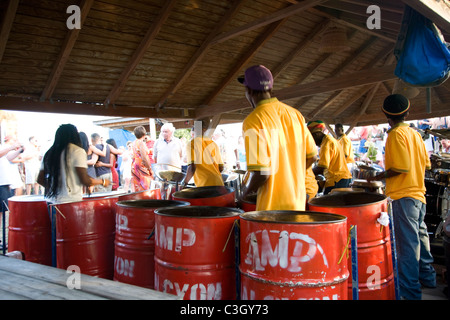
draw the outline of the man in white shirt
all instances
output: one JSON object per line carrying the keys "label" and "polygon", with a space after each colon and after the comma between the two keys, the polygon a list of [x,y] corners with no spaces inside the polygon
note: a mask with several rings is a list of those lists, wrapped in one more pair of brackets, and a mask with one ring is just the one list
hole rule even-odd
{"label": "man in white shirt", "polygon": [[11,169],[8,161],[10,161],[17,157],[24,149],[19,143],[15,143],[11,145],[4,145],[0,146],[0,208],[2,212],[7,209],[7,199],[11,197],[12,193],[10,189],[10,186],[13,181],[10,172]]}
{"label": "man in white shirt", "polygon": [[34,194],[39,194],[39,185],[37,182],[37,178],[42,158],[41,160],[39,146],[37,140],[33,135],[29,139],[29,144],[23,156],[25,168],[26,181],[26,194],[30,195],[33,187]]}
{"label": "man in white shirt", "polygon": [[156,164],[158,164],[157,170],[165,170],[176,171],[181,172],[183,153],[184,152],[181,140],[173,136],[175,130],[174,126],[170,123],[165,123],[161,128],[161,132],[159,137],[156,141],[153,148],[153,158]]}

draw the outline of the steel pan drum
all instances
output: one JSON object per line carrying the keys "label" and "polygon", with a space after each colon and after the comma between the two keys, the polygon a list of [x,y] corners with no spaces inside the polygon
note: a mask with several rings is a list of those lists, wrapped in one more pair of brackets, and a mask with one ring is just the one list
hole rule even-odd
{"label": "steel pan drum", "polygon": [[194,206],[206,206],[229,207],[235,207],[235,191],[233,188],[222,186],[209,186],[205,187],[200,187],[184,189],[180,191],[176,192],[172,195],[174,200],[185,201],[190,202]]}
{"label": "steel pan drum", "polygon": [[177,295],[184,300],[225,300],[236,299],[234,225],[243,211],[235,208],[202,206],[189,206],[185,207],[163,208],[155,210],[155,290]]}
{"label": "steel pan drum", "polygon": [[346,259],[340,259],[341,254],[345,252],[347,240],[347,218],[341,215],[325,213],[304,211],[256,211],[243,213],[240,217],[240,252],[241,300],[287,300],[307,299],[318,300],[347,300],[347,284],[349,273]]}
{"label": "steel pan drum", "polygon": [[63,269],[67,269],[70,265],[75,265],[79,267],[81,273],[107,279],[113,279],[114,267],[115,216],[117,197],[103,197],[105,198],[92,199],[76,202],[72,202],[50,205],[51,210],[54,210],[56,231],[56,267]]}
{"label": "steel pan drum", "polygon": [[151,235],[154,233],[155,219],[154,211],[159,208],[189,206],[188,202],[175,201],[169,200],[134,200],[130,201],[121,201],[117,202],[115,245],[114,270],[114,280],[121,282],[154,289],[154,262],[155,238]]}
{"label": "steel pan drum", "polygon": [[[387,200],[386,196],[378,193],[356,192],[349,192],[332,194],[312,199],[308,202],[310,210],[339,214],[348,217],[348,229],[353,225],[357,225],[358,279],[359,300],[391,300],[395,298],[391,247],[389,226],[381,226],[377,219],[380,217],[382,212],[387,212]],[[352,298],[352,289],[350,283],[349,288],[349,298]],[[351,265],[351,256],[349,255],[348,264]]]}
{"label": "steel pan drum", "polygon": [[19,251],[24,254],[25,260],[50,266],[52,263],[51,228],[51,222],[49,217],[47,204],[43,196],[33,195],[26,195],[22,196],[15,196],[8,199],[9,207],[9,218],[8,251]]}

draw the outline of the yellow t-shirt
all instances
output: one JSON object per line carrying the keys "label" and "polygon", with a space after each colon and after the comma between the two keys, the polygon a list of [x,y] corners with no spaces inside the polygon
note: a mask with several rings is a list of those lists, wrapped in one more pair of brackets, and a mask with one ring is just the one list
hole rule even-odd
{"label": "yellow t-shirt", "polygon": [[315,177],[315,175],[312,169],[312,166],[306,170],[305,188],[306,186],[306,194],[309,195],[309,199],[311,199],[315,197],[318,191],[319,187],[319,186]]}
{"label": "yellow t-shirt", "polygon": [[347,134],[343,134],[338,140],[342,146],[343,148],[347,163],[353,163],[355,162],[354,157],[353,148],[350,139],[345,135]]}
{"label": "yellow t-shirt", "polygon": [[410,197],[426,203],[425,194],[426,190],[424,180],[425,170],[431,168],[431,165],[425,145],[419,133],[413,129],[411,129],[407,123],[399,123],[388,131],[388,135],[385,147],[385,166],[386,170],[390,169],[394,171],[401,172],[402,174],[386,179],[386,188],[385,192],[391,199],[396,200],[406,197]]}
{"label": "yellow t-shirt", "polygon": [[330,136],[326,135],[323,140],[320,146],[320,150],[319,157],[318,166],[325,168],[324,175],[326,179],[324,188],[334,186],[336,182],[340,181],[342,179],[348,179],[352,178],[351,174],[347,166],[343,149],[341,145],[337,140]]}
{"label": "yellow t-shirt", "polygon": [[219,164],[223,164],[220,154],[219,148],[215,142],[208,138],[204,137],[196,137],[187,144],[188,150],[187,154],[188,156],[188,164],[194,163],[196,169],[193,177],[196,187],[209,186],[225,186],[219,169]]}
{"label": "yellow t-shirt", "polygon": [[243,132],[247,157],[247,171],[261,171],[262,175],[268,173],[269,177],[265,184],[258,189],[256,210],[305,210],[306,194],[305,182],[306,172],[306,158],[315,156],[318,152],[313,139],[306,126],[304,118],[299,111],[281,102],[276,97],[260,101],[253,112],[249,114],[243,123]]}

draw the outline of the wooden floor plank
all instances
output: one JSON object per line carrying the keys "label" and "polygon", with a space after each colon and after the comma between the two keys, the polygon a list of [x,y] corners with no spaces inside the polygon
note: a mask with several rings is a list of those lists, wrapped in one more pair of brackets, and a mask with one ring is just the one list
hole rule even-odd
{"label": "wooden floor plank", "polygon": [[6,290],[3,290],[1,287],[0,290],[0,300],[30,300],[27,297],[19,294],[16,294]]}
{"label": "wooden floor plank", "polygon": [[7,272],[0,270],[0,287],[3,289],[18,295],[21,295],[30,299],[39,300],[96,300],[100,299],[105,300],[97,295],[93,295],[76,289],[68,289],[67,286],[62,286],[58,284],[51,283],[37,279]]}
{"label": "wooden floor plank", "polygon": [[[103,299],[101,298],[124,300],[176,300],[180,299],[176,296],[141,287],[81,274],[80,277],[81,289],[76,289],[72,290],[67,288],[67,279],[72,275],[64,270],[52,267],[21,260],[0,256],[0,271],[4,272],[0,276],[6,281],[14,276],[19,277],[15,279],[28,279],[35,287],[29,289],[37,291],[43,289],[38,286],[39,281],[56,290],[62,288],[68,293],[61,294],[61,298],[68,298],[67,294],[81,295],[81,293],[90,295],[89,298]],[[44,296],[40,297],[27,294],[30,299],[36,298],[44,300]],[[56,295],[58,294],[52,291],[48,293]],[[14,282],[7,282],[12,284]]]}

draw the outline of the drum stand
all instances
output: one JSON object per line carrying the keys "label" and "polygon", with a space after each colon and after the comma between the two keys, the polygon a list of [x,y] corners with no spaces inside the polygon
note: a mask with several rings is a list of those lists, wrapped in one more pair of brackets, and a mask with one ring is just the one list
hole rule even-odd
{"label": "drum stand", "polygon": [[6,208],[7,206],[5,201],[2,201],[1,205],[0,203],[2,210],[2,246],[2,255],[5,255],[6,253],[7,246],[6,241],[6,213],[7,209]]}

